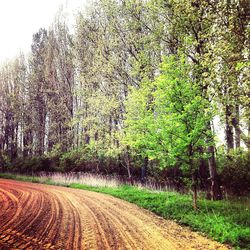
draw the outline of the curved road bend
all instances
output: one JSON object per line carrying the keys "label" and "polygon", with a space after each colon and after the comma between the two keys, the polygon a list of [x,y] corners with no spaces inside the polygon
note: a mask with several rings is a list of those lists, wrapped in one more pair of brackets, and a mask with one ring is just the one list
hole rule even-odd
{"label": "curved road bend", "polygon": [[227,247],[197,234],[176,224],[175,222],[162,219],[145,210],[138,208],[137,206],[108,195],[92,192],[68,188],[0,179],[0,249],[60,249],[64,250],[71,249],[79,249],[83,250],[98,249],[102,250],[107,249],[155,250],[160,249],[168,250],[193,249],[198,249],[202,250],[211,249],[228,249]]}

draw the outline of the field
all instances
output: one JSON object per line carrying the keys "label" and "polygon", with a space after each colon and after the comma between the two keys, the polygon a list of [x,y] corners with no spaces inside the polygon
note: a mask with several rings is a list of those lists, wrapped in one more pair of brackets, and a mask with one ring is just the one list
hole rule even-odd
{"label": "field", "polygon": [[21,182],[1,179],[0,182],[0,202],[1,206],[0,213],[0,246],[4,249],[177,249],[230,249],[230,248],[208,239],[200,235],[180,226],[174,222],[162,219],[145,210],[141,209],[134,205],[111,196],[93,192],[68,188]]}
{"label": "field", "polygon": [[24,180],[34,182],[41,182],[49,184],[54,184],[61,185],[98,192],[106,193],[125,200],[136,204],[140,207],[145,208],[166,219],[172,219],[182,225],[186,225],[192,228],[193,230],[201,232],[213,239],[223,243],[226,243],[240,249],[249,249],[249,237],[250,233],[249,222],[249,201],[247,198],[239,200],[228,200],[213,202],[200,198],[199,201],[199,209],[197,212],[193,211],[191,199],[190,195],[182,195],[176,192],[170,191],[166,192],[138,187],[133,187],[126,185],[122,185],[117,181],[100,178],[98,183],[98,177],[92,178],[92,186],[84,184],[85,183],[84,178],[78,180],[81,184],[77,183],[77,180],[68,177],[67,180],[62,176],[57,175],[50,179],[34,177],[7,175],[0,175],[6,178],[16,178],[20,180]]}

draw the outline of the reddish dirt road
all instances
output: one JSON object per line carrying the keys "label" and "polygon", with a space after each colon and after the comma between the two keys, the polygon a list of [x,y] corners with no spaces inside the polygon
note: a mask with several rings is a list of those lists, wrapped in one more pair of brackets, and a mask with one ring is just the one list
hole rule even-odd
{"label": "reddish dirt road", "polygon": [[88,249],[130,249],[134,250],[138,249],[142,250],[173,249],[228,249],[227,247],[203,237],[185,228],[180,227],[175,222],[164,220],[134,205],[107,195],[86,191],[67,188],[20,182],[0,179],[0,249]]}

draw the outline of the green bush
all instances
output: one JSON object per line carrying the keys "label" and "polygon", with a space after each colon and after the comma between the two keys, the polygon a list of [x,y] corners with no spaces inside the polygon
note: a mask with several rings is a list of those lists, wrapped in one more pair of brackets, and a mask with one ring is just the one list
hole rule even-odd
{"label": "green bush", "polygon": [[220,154],[218,158],[219,167],[221,179],[223,185],[226,189],[228,191],[234,194],[239,195],[249,194],[250,192],[250,155],[249,151],[245,151],[241,149],[233,151],[227,154]]}
{"label": "green bush", "polygon": [[59,157],[50,157],[43,155],[45,156],[36,156],[24,158],[20,157],[21,158],[17,158],[11,162],[10,166],[7,167],[6,170],[11,172],[20,173],[33,173],[45,171],[48,172],[53,172],[57,170],[58,170],[59,161]]}
{"label": "green bush", "polygon": [[32,173],[37,170],[36,169],[40,168],[41,165],[40,158],[36,157],[31,157],[25,158],[19,157],[21,158],[17,158],[12,161],[11,165],[7,170],[12,172],[19,173]]}

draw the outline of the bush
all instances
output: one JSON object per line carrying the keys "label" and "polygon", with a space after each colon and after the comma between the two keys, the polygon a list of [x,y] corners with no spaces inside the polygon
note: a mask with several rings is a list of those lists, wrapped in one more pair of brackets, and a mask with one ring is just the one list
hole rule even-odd
{"label": "bush", "polygon": [[76,171],[93,173],[108,174],[126,174],[125,168],[122,168],[118,157],[114,157],[101,154],[91,151],[94,150],[88,147],[84,147],[86,148],[78,148],[73,150],[69,152],[64,153],[60,158],[60,170],[64,172]]}
{"label": "bush", "polygon": [[48,172],[53,172],[57,170],[58,170],[59,161],[59,157],[38,156],[35,156],[31,157],[23,158],[21,157],[16,159],[12,161],[12,163],[8,166],[6,170],[11,172],[20,173],[24,173],[28,174],[45,171]]}
{"label": "bush", "polygon": [[1,172],[5,172],[9,167],[10,169],[11,163],[9,156],[4,152],[1,152],[0,150],[0,170]]}
{"label": "bush", "polygon": [[223,154],[219,155],[218,160],[219,158],[219,165],[221,180],[223,185],[226,189],[228,191],[232,193],[232,194],[241,195],[249,194],[250,192],[250,153],[241,149],[238,150],[234,151],[233,151],[227,154]]}

